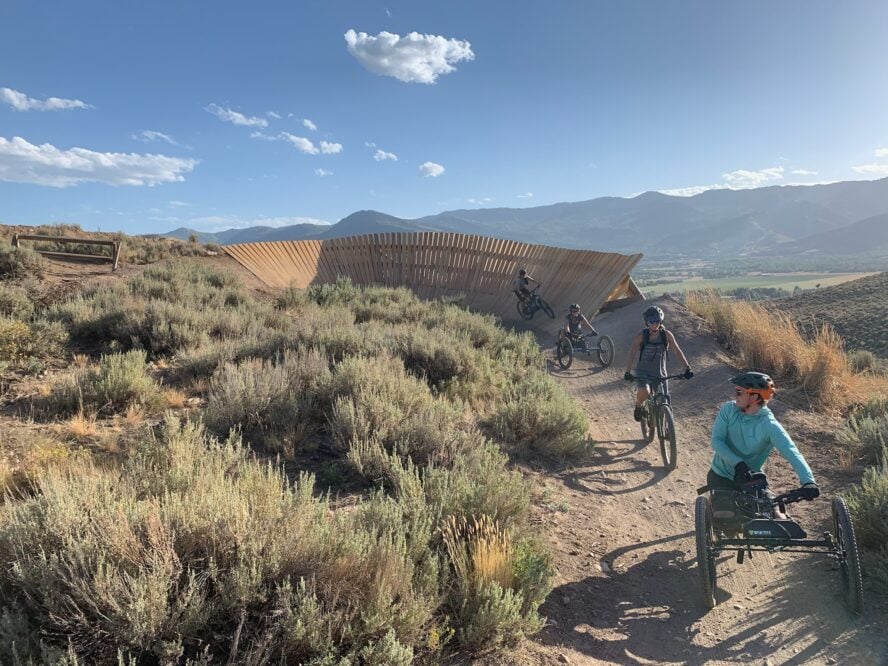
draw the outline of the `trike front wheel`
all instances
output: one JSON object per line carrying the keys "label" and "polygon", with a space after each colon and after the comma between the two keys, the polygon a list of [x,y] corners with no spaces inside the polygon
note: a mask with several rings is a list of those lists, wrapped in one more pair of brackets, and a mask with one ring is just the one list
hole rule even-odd
{"label": "trike front wheel", "polygon": [[614,356],[614,344],[612,338],[606,335],[603,335],[598,337],[598,345],[597,354],[599,361],[603,367],[608,367],[613,362]]}
{"label": "trike front wheel", "polygon": [[563,369],[569,369],[572,363],[573,357],[572,343],[567,337],[563,337],[557,342],[556,353],[559,366]]}

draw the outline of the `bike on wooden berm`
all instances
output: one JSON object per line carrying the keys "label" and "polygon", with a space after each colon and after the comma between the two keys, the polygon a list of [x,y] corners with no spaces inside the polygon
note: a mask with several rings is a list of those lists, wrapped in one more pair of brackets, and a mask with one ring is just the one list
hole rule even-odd
{"label": "bike on wooden berm", "polygon": [[517,310],[521,317],[528,320],[532,318],[535,313],[539,310],[543,310],[549,317],[554,319],[555,315],[554,311],[549,304],[540,297],[537,291],[542,285],[538,284],[525,299],[519,299],[517,303]]}
{"label": "bike on wooden berm", "polygon": [[661,454],[665,468],[670,471],[675,469],[677,465],[677,444],[674,417],[671,405],[671,397],[666,390],[666,381],[672,379],[686,379],[685,373],[663,377],[630,376],[632,380],[647,381],[650,387],[649,394],[643,406],[643,411],[640,425],[643,438],[646,443],[652,442],[656,434],[658,436]]}

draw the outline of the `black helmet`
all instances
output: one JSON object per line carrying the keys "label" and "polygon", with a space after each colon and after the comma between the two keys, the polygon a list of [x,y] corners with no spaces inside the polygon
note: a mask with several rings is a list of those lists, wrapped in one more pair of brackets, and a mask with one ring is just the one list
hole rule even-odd
{"label": "black helmet", "polygon": [[661,322],[663,321],[665,317],[664,312],[659,306],[649,306],[643,313],[643,318],[646,323]]}
{"label": "black helmet", "polygon": [[574,311],[575,309],[578,313],[580,310],[580,305],[576,303],[572,303],[569,307],[569,310]]}
{"label": "black helmet", "polygon": [[745,389],[747,392],[756,394],[760,396],[765,400],[770,400],[773,395],[775,390],[775,386],[773,381],[769,375],[759,372],[752,371],[742,373],[734,377],[730,380],[733,385]]}
{"label": "black helmet", "polygon": [[518,272],[519,276],[525,276],[527,272],[524,268],[520,268]]}

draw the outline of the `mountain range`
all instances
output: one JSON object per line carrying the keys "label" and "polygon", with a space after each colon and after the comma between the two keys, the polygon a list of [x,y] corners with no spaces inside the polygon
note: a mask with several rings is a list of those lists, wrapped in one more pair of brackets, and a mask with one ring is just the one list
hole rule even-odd
{"label": "mountain range", "polygon": [[691,197],[672,196],[657,192],[647,192],[631,198],[608,197],[527,208],[460,209],[414,219],[403,219],[372,210],[358,211],[331,225],[302,224],[284,227],[256,227],[232,229],[210,234],[182,227],[163,235],[187,240],[194,233],[203,242],[225,244],[282,240],[325,239],[370,233],[436,231],[483,235],[555,246],[627,253],[642,252],[650,256],[681,255],[701,257],[752,255],[790,256],[804,254],[888,254],[888,178],[871,181],[850,181],[808,186],[775,186],[744,190],[709,190]]}

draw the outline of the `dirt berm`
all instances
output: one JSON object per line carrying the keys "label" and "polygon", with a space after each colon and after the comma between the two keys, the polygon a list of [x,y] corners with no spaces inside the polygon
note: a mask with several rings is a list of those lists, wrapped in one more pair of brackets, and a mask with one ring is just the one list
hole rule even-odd
{"label": "dirt berm", "polygon": [[[739,565],[731,553],[718,560],[719,603],[713,611],[704,608],[695,558],[694,505],[697,487],[704,484],[710,461],[709,433],[717,408],[731,397],[729,379],[736,370],[699,319],[671,299],[656,300],[666,312],[666,324],[673,332],[697,375],[690,381],[671,381],[679,449],[677,469],[666,475],[657,444],[643,445],[638,424],[632,419],[633,387],[622,379],[631,336],[643,327],[641,313],[651,302],[641,302],[595,318],[596,328],[614,338],[617,358],[604,370],[596,361],[578,361],[566,372],[550,361],[551,374],[586,407],[598,447],[589,465],[556,472],[532,472],[540,496],[536,519],[556,554],[556,585],[541,610],[548,623],[541,633],[512,653],[496,658],[495,663],[530,664],[888,664],[888,615],[885,600],[873,594],[865,582],[865,615],[852,618],[842,603],[840,576],[831,559],[821,555],[759,552]],[[793,505],[793,514],[813,538],[830,526],[830,498],[846,489],[853,479],[838,471],[836,447],[825,441],[839,419],[792,407],[778,395],[771,405],[810,462],[824,494],[817,501]],[[795,488],[799,482],[789,466],[774,452],[766,465],[773,489]],[[537,314],[531,324],[542,346],[550,352],[563,312],[554,321]],[[673,356],[670,370],[680,370]]]}

